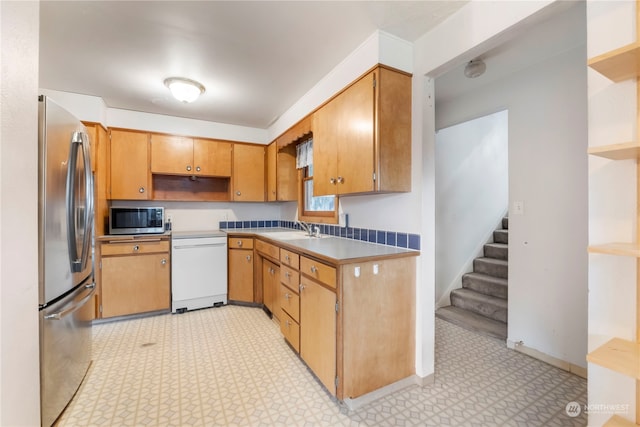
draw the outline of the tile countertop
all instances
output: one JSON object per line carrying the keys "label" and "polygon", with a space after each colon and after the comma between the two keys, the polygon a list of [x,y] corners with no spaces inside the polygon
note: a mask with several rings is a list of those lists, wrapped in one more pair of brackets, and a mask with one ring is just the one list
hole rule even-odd
{"label": "tile countertop", "polygon": [[[305,237],[301,231],[284,228],[246,228],[224,230],[229,235],[249,235],[271,241],[280,246],[323,259],[334,264],[344,264],[356,261],[361,261],[412,256],[417,256],[421,253],[415,250],[371,243],[358,240],[329,236],[318,238]],[[301,238],[291,238],[292,233],[300,232]],[[277,238],[280,233],[287,238]]]}

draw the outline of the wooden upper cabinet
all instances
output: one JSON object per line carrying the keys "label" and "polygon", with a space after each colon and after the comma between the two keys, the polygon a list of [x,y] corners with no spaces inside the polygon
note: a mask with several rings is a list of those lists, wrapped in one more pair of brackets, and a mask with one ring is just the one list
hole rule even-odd
{"label": "wooden upper cabinet", "polygon": [[411,76],[383,67],[378,67],[354,83],[314,113],[313,127],[314,141],[314,195],[351,194],[381,192],[402,192],[411,190]]}
{"label": "wooden upper cabinet", "polygon": [[267,179],[267,201],[277,201],[277,140],[267,146],[266,155]]}
{"label": "wooden upper cabinet", "polygon": [[228,142],[207,139],[193,138],[193,159],[196,175],[208,176],[231,177],[232,155],[232,144]]}
{"label": "wooden upper cabinet", "polygon": [[193,139],[180,136],[153,134],[151,137],[151,172],[163,174],[193,174]]}
{"label": "wooden upper cabinet", "polygon": [[260,202],[265,201],[265,146],[261,145],[238,144],[234,144],[233,149],[232,200],[237,201],[256,201]]}
{"label": "wooden upper cabinet", "polygon": [[149,162],[149,134],[144,132],[121,130],[111,130],[110,151],[110,172],[111,190],[110,199],[129,200],[146,200],[151,198]]}
{"label": "wooden upper cabinet", "polygon": [[231,143],[222,141],[167,135],[153,134],[151,138],[151,172],[157,174],[200,176],[212,176],[229,177],[231,173]]}

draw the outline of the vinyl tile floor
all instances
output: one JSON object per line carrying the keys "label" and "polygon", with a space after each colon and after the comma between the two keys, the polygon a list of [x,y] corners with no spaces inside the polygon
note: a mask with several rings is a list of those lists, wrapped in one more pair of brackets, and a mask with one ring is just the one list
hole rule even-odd
{"label": "vinyl tile floor", "polygon": [[569,417],[565,410],[567,404],[574,401],[583,406],[586,402],[587,389],[586,380],[507,348],[503,342],[476,334],[436,318],[436,373],[434,383],[427,386],[410,386],[353,411],[348,410],[329,395],[284,341],[277,326],[261,309],[238,306],[225,306],[173,315],[169,314],[94,325],[94,361],[80,389],[58,422],[59,426],[412,426],[579,426],[587,424],[586,416]]}

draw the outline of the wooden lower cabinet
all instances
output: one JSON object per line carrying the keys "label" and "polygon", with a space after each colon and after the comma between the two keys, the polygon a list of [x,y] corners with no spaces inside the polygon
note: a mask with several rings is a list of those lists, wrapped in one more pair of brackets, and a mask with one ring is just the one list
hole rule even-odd
{"label": "wooden lower cabinet", "polygon": [[[416,259],[413,253],[404,257],[352,260],[345,264],[327,262],[303,251],[297,252],[293,246],[280,247],[275,244],[256,239],[255,246],[260,271],[255,279],[264,295],[263,304],[278,318],[282,335],[332,395],[341,400],[357,398],[415,374],[415,281]],[[230,278],[233,273],[234,264],[230,262]]]}
{"label": "wooden lower cabinet", "polygon": [[336,293],[306,277],[302,277],[300,291],[300,356],[307,364],[332,395],[336,395]]}
{"label": "wooden lower cabinet", "polygon": [[103,318],[128,315],[156,311],[169,310],[171,302],[169,244],[167,240],[163,242],[130,242],[102,243],[101,276],[101,301]]}
{"label": "wooden lower cabinet", "polygon": [[276,264],[266,259],[263,259],[262,266],[263,301],[265,306],[272,314],[275,317],[279,320],[280,316],[280,304],[278,294],[280,275],[280,267]]}
{"label": "wooden lower cabinet", "polygon": [[230,239],[228,255],[229,256],[228,281],[228,299],[234,301],[254,303],[254,270],[253,249],[231,249],[231,239]]}

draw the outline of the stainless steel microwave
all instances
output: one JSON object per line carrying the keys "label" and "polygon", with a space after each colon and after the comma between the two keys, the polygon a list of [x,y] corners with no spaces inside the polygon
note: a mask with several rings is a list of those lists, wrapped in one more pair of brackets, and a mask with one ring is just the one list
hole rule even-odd
{"label": "stainless steel microwave", "polygon": [[128,234],[157,234],[164,233],[164,207],[111,207],[109,218],[109,234],[115,235]]}

